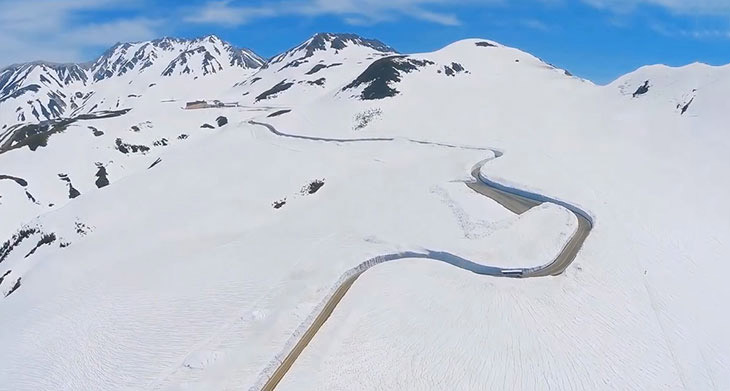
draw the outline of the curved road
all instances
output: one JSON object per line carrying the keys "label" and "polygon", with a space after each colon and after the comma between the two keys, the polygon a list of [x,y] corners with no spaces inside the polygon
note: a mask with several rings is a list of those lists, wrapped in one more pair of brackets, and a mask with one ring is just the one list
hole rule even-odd
{"label": "curved road", "polygon": [[[574,260],[593,227],[593,222],[589,214],[574,205],[542,195],[510,187],[491,181],[480,174],[482,166],[492,159],[487,159],[475,164],[471,173],[475,180],[465,184],[476,192],[492,199],[514,213],[521,214],[532,208],[545,202],[551,202],[565,207],[576,215],[579,224],[577,230],[555,259],[543,266],[532,268],[503,269],[479,264],[446,252],[429,251],[388,254],[368,260],[345,273],[336,286],[334,292],[321,303],[314,318],[310,317],[302,324],[293,337],[296,341],[286,354],[277,356],[274,361],[260,376],[259,382],[250,389],[260,389],[266,391],[273,391],[302,352],[329,317],[353,284],[364,272],[381,263],[408,258],[418,258],[444,262],[480,274],[498,277],[514,277],[523,278],[540,277],[561,274]],[[287,134],[279,131],[272,125],[249,120],[250,124],[262,126],[276,136],[306,140],[341,143],[362,142],[394,142],[395,138],[371,138],[345,139],[325,138]],[[455,148],[492,151],[497,159],[502,156],[502,152],[488,148],[468,147],[408,139],[409,142]]]}

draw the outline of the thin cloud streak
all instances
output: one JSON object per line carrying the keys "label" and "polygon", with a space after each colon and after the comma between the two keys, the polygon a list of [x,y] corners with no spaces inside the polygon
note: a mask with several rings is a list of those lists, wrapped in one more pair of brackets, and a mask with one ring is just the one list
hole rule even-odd
{"label": "thin cloud streak", "polygon": [[[208,24],[222,24],[229,27],[234,27],[247,24],[260,19],[296,15],[313,17],[327,15],[340,17],[347,23],[358,25],[374,24],[393,21],[405,17],[447,26],[461,25],[461,21],[454,13],[438,11],[452,3],[443,0],[325,0],[263,2],[257,5],[253,5],[227,0],[210,1],[199,7],[191,9],[189,15],[184,18],[185,22]],[[462,4],[489,5],[499,3],[499,0],[484,0],[480,1],[469,1]]]}

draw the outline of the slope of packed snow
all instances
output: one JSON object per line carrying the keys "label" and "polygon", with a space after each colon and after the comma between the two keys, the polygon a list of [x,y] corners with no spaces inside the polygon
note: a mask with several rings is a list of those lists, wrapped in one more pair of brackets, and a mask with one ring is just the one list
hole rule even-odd
{"label": "slope of packed snow", "polygon": [[[379,43],[324,34],[276,58],[284,66],[299,58],[308,63],[283,69],[269,66],[232,89],[225,88],[237,76],[216,73],[221,83],[194,91],[202,99],[240,100],[241,107],[182,110],[182,84],[157,80],[124,116],[75,122],[34,152],[25,147],[0,154],[1,175],[17,177],[0,179],[0,230],[13,246],[0,248],[0,308],[4,319],[0,328],[0,383],[11,389],[108,389],[244,389],[257,385],[345,272],[378,255],[421,250],[444,251],[487,265],[502,267],[534,266],[551,260],[575,229],[574,216],[558,205],[544,204],[518,217],[463,185],[475,163],[488,158],[480,173],[491,180],[582,207],[596,224],[574,263],[559,277],[513,280],[477,275],[447,262],[419,259],[390,262],[370,269],[359,279],[280,384],[281,389],[730,389],[730,341],[727,315],[717,309],[716,298],[730,297],[730,289],[723,279],[728,272],[730,187],[722,175],[730,166],[726,120],[727,67],[643,68],[603,88],[574,77],[524,52],[484,40],[463,40],[433,53],[398,55]],[[339,138],[384,137],[393,141],[329,142],[280,137],[247,122],[254,118],[288,133]],[[255,98],[283,80],[297,80],[291,87],[255,104]],[[498,158],[490,151],[416,143],[412,140],[494,148],[505,154]],[[98,189],[98,161],[106,170],[111,184]],[[321,72],[328,79],[324,87],[303,85]],[[344,63],[306,75],[317,64],[328,65],[342,57]],[[148,152],[120,152],[117,137],[127,151],[145,145]],[[687,110],[676,106],[695,93]],[[69,200],[71,184],[81,194]],[[228,123],[218,127],[218,116],[225,116]]]}
{"label": "slope of packed snow", "polygon": [[[467,390],[497,389],[504,390],[537,390],[541,389],[584,390],[616,389],[620,390],[673,389],[682,382],[672,364],[672,358],[651,312],[628,315],[618,312],[586,311],[581,301],[561,292],[574,289],[575,281],[536,280],[526,284],[522,281],[483,278],[442,264],[405,260],[375,268],[360,277],[317,336],[277,388],[281,390],[317,389],[338,390],[413,390],[436,389]],[[620,290],[612,293],[617,301],[646,302],[631,296],[631,292]],[[604,333],[607,329],[624,331],[625,333]],[[634,330],[636,320],[645,326]]]}
{"label": "slope of packed snow", "polygon": [[[452,251],[487,264],[501,261],[482,246],[491,239],[503,251],[524,245],[520,239],[539,229],[550,234],[531,240],[532,263],[557,251],[570,233],[572,215],[550,207],[516,218],[485,197],[479,204],[462,192],[466,186],[452,181],[468,178],[471,165],[485,157],[486,152],[425,145],[403,141],[383,143],[336,144],[277,138],[263,128],[242,123],[244,118],[261,114],[239,108],[231,124],[180,147],[152,169],[136,172],[99,191],[88,192],[37,220],[43,229],[71,242],[68,247],[46,246],[25,260],[25,250],[13,252],[2,266],[30,265],[22,270],[22,286],[2,301],[3,311],[9,315],[0,334],[4,352],[15,359],[0,368],[0,378],[17,388],[98,388],[110,383],[122,388],[165,388],[182,383],[237,386],[251,384],[302,320],[309,314],[340,274],[374,255],[423,248]],[[486,228],[477,236],[464,235],[464,215]],[[301,189],[315,179],[324,179],[325,185],[313,195]],[[77,220],[92,230],[81,238],[73,232]],[[287,199],[281,210],[272,207],[273,201]],[[52,315],[55,308],[64,308],[64,316]],[[14,282],[18,274],[13,270],[7,281]],[[497,235],[502,230],[511,230],[512,235]],[[195,370],[200,367],[212,367],[211,372]],[[88,346],[99,347],[89,356]],[[387,182],[390,191],[378,191]],[[261,165],[264,159],[278,163]],[[134,207],[109,207],[121,204]]]}
{"label": "slope of packed snow", "polygon": [[[322,101],[304,101],[286,117],[297,117],[288,123],[289,129],[315,135],[340,137],[348,133],[354,137],[393,134],[393,128],[383,129],[381,125],[389,121],[389,116],[400,116],[400,112],[389,107],[407,106],[413,111],[428,107],[451,123],[439,132],[432,131],[428,135],[440,140],[469,142],[472,132],[459,132],[453,128],[464,127],[475,128],[479,120],[488,116],[494,121],[504,121],[523,114],[529,107],[557,107],[562,100],[596,89],[592,83],[570,76],[564,71],[556,68],[527,53],[490,41],[471,39],[457,42],[437,52],[384,58],[390,63],[365,69],[359,76],[354,76]],[[418,137],[432,115],[403,118],[408,124],[394,134]],[[376,94],[368,99],[363,98],[363,92],[374,83],[380,92],[385,84],[396,93]],[[319,126],[317,122],[325,119],[331,126]],[[331,110],[332,105],[336,105],[339,110]]]}
{"label": "slope of packed snow", "polygon": [[644,110],[650,111],[659,116],[681,117],[702,118],[701,126],[708,132],[719,132],[726,120],[726,113],[730,105],[723,97],[730,87],[730,66],[714,66],[698,63],[694,63],[686,66],[677,68],[660,65],[647,66],[622,77],[610,84],[607,88],[617,90],[629,100],[632,100]]}
{"label": "slope of packed snow", "polygon": [[[460,348],[438,356],[429,338],[394,341],[403,334],[383,335],[380,330],[397,328],[398,319],[418,319],[419,325],[433,325],[432,333],[443,329],[443,314],[396,302],[376,300],[364,307],[350,306],[319,336],[289,376],[288,385],[314,384],[323,388],[353,388],[407,388],[402,376],[423,376],[412,388],[439,388],[444,384],[455,384],[457,388],[534,388],[529,384],[552,385],[562,389],[608,388],[613,389],[722,389],[730,386],[726,368],[730,363],[730,339],[723,330],[729,319],[712,304],[712,297],[730,297],[730,291],[721,279],[729,270],[725,260],[730,251],[728,218],[730,214],[723,201],[730,195],[730,186],[718,176],[730,166],[727,151],[730,141],[718,123],[728,115],[718,91],[728,82],[725,69],[697,65],[674,71],[659,67],[645,68],[616,83],[652,80],[660,87],[635,97],[617,92],[617,84],[600,87],[561,75],[510,49],[482,55],[465,40],[437,53],[459,59],[470,72],[463,83],[442,84],[426,69],[406,75],[398,85],[404,93],[379,101],[354,103],[349,113],[343,113],[336,127],[319,127],[320,132],[353,133],[349,125],[359,110],[378,110],[382,113],[372,127],[365,128],[368,135],[429,136],[455,142],[475,141],[502,149],[506,155],[483,168],[483,174],[498,181],[579,205],[594,215],[595,226],[576,262],[559,278],[520,285],[518,293],[510,294],[496,282],[493,304],[448,327],[449,333],[463,338],[436,346],[445,348],[456,342]],[[494,326],[504,332],[487,335],[488,352],[474,360],[474,329],[480,327],[489,334]],[[698,90],[697,104],[682,116],[673,102],[691,87]],[[379,292],[393,286],[392,276],[359,281],[364,292]],[[390,298],[436,284],[432,279],[402,288]],[[528,353],[520,344],[540,347],[540,356]],[[346,363],[348,370],[332,371],[332,362]],[[294,112],[287,118],[292,128],[301,123]],[[519,373],[523,383],[511,383],[506,376]],[[324,119],[310,112],[305,113],[311,124]],[[442,294],[450,297],[457,294],[447,283]],[[398,346],[408,346],[413,351],[404,358]],[[536,320],[540,322],[539,336],[531,336]],[[385,313],[399,314],[397,319],[382,320]],[[499,377],[483,376],[486,366]],[[480,56],[483,60],[481,68],[471,66]],[[403,360],[416,363],[410,372]],[[382,352],[373,345],[394,347]],[[390,370],[405,367],[404,372]]]}
{"label": "slope of packed snow", "polygon": [[[0,180],[0,186],[8,192],[3,191],[0,201],[0,234],[4,238],[37,215],[63,206],[76,197],[70,188],[74,188],[81,196],[105,186],[104,182],[98,182],[101,167],[106,182],[113,183],[135,172],[145,171],[158,159],[170,151],[216,132],[219,128],[216,122],[217,117],[226,115],[230,122],[238,120],[235,111],[225,109],[197,110],[182,110],[178,102],[161,103],[155,105],[138,107],[126,114],[114,118],[82,120],[70,124],[62,132],[50,135],[46,146],[32,150],[27,147],[10,150],[0,154],[0,173],[24,179],[27,185],[23,187],[10,180]],[[41,167],[29,162],[42,161]],[[212,128],[202,128],[206,123]],[[6,194],[14,200],[6,199]],[[26,190],[32,197],[25,195]]]}

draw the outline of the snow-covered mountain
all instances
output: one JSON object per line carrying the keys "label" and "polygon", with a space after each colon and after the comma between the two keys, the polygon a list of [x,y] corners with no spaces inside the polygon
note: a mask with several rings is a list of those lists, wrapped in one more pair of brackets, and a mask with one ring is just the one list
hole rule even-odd
{"label": "snow-covered mountain", "polygon": [[236,48],[214,35],[204,37],[191,40],[164,38],[151,41],[132,43],[118,43],[93,62],[81,64],[56,64],[40,62],[13,65],[0,71],[0,126],[6,127],[16,123],[37,122],[101,110],[127,108],[133,105],[131,101],[144,96],[147,91],[159,84],[174,84],[190,83],[204,76],[208,82],[223,73],[232,80],[245,78],[253,70],[260,68],[266,62],[250,50]]}
{"label": "snow-covered mountain", "polygon": [[65,113],[71,110],[69,106],[78,107],[83,96],[89,77],[89,72],[86,65],[74,64],[58,64],[38,62],[24,64],[12,65],[0,71],[0,126],[5,127],[16,122],[23,122],[38,121],[61,117]]}
{"label": "snow-covered mountain", "polygon": [[[724,175],[730,165],[728,133],[730,66],[643,67],[606,86],[596,86],[523,51],[483,39],[465,39],[430,53],[403,54],[378,41],[347,34],[318,34],[267,62],[212,37],[189,41],[167,38],[144,43],[118,44],[93,63],[76,65],[28,64],[6,68],[0,75],[2,96],[18,95],[0,103],[3,126],[0,135],[0,389],[255,389],[268,380],[353,270],[374,266],[359,277],[283,378],[276,389],[730,389],[728,319],[711,298],[730,297],[728,255],[730,251],[730,186]],[[583,210],[594,225],[576,258],[559,276],[519,279],[494,277],[494,271],[547,267],[569,244],[579,225],[567,204]],[[542,194],[544,203],[518,214],[464,184],[476,178],[527,194]]]}
{"label": "snow-covered mountain", "polygon": [[351,34],[319,33],[299,45],[273,58],[251,77],[237,84],[231,98],[254,104],[269,105],[285,105],[304,100],[313,100],[344,85],[355,77],[371,63],[379,58],[396,54],[396,50],[377,40],[367,39]]}

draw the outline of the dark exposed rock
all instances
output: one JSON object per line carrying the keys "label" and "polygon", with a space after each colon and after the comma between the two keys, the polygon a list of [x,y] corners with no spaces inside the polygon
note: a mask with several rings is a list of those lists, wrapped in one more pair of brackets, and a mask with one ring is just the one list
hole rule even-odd
{"label": "dark exposed rock", "polygon": [[313,194],[317,192],[317,191],[325,185],[324,180],[314,180],[307,185],[302,188],[301,193],[304,194]]}
{"label": "dark exposed rock", "polygon": [[201,125],[201,128],[211,129],[215,129],[213,128],[215,127],[207,123],[203,123],[205,124]]}
{"label": "dark exposed rock", "polygon": [[80,196],[80,192],[75,188],[74,188],[68,175],[66,174],[60,173],[62,174],[58,174],[58,175],[60,179],[68,184],[69,192],[69,199],[73,199],[79,196]]}
{"label": "dark exposed rock", "polygon": [[382,110],[378,108],[373,108],[360,113],[355,116],[355,124],[352,130],[359,131],[365,128],[376,118],[382,115]]}
{"label": "dark exposed rock", "polygon": [[189,136],[186,134],[181,134],[176,138],[179,140],[184,140],[188,138]]}
{"label": "dark exposed rock", "polygon": [[648,80],[644,82],[644,84],[639,87],[638,88],[633,94],[634,99],[635,98],[641,95],[645,94],[649,91],[650,87],[649,85],[649,81]]}
{"label": "dark exposed rock", "polygon": [[10,180],[14,181],[19,185],[23,187],[27,187],[28,183],[27,181],[21,178],[7,175],[0,174],[0,180]]}
{"label": "dark exposed rock", "polygon": [[94,136],[99,137],[105,134],[104,133],[104,132],[99,130],[96,128],[92,126],[88,126],[89,129],[92,130]]}
{"label": "dark exposed rock", "polygon": [[312,81],[307,81],[307,84],[311,85],[315,85],[322,86],[325,84],[326,80],[325,78],[319,78],[319,79]]}
{"label": "dark exposed rock", "polygon": [[162,159],[161,158],[157,158],[148,168],[149,169],[153,168],[155,166],[160,163],[161,163]]}
{"label": "dark exposed rock", "polygon": [[22,126],[15,130],[5,143],[0,146],[0,153],[25,146],[34,152],[37,148],[47,146],[50,135],[64,131],[74,120],[68,119],[60,119],[62,120],[45,121],[35,124],[30,124]]}
{"label": "dark exposed rock", "polygon": [[256,97],[255,101],[257,102],[274,97],[281,92],[288,90],[295,83],[285,81],[287,80],[282,80],[282,81],[263,93]]}
{"label": "dark exposed rock", "polygon": [[496,45],[490,43],[485,41],[479,41],[481,42],[476,42],[475,45],[479,47],[496,47]]}
{"label": "dark exposed rock", "polygon": [[166,138],[162,138],[162,139],[154,141],[153,144],[153,146],[158,147],[162,146],[166,146],[168,145],[168,141]]}
{"label": "dark exposed rock", "polygon": [[295,61],[300,61],[313,56],[316,51],[322,51],[330,49],[337,51],[341,50],[351,45],[366,47],[382,53],[397,53],[396,50],[377,40],[363,38],[354,34],[319,33],[297,47],[293,48],[282,54],[273,58],[270,63],[279,63],[293,55],[293,53],[302,53]]}
{"label": "dark exposed rock", "polygon": [[224,116],[220,116],[216,118],[216,122],[219,128],[227,124],[228,123],[228,119]]}
{"label": "dark exposed rock", "polygon": [[73,199],[76,198],[82,194],[75,188],[73,186],[70,182],[69,185],[69,199]]}
{"label": "dark exposed rock", "polygon": [[97,168],[98,166],[98,170],[95,175],[97,178],[95,182],[97,188],[102,188],[109,185],[108,174],[106,168],[100,163],[96,163]]}
{"label": "dark exposed rock", "polygon": [[395,96],[400,92],[391,86],[401,81],[402,73],[409,73],[428,65],[433,65],[434,62],[427,60],[420,60],[409,58],[405,56],[390,56],[375,61],[359,76],[351,83],[344,87],[343,91],[356,88],[362,85],[367,85],[361,95],[361,99],[366,100],[371,100],[382,99]]}
{"label": "dark exposed rock", "polygon": [[327,65],[322,64],[318,64],[316,65],[305,74],[307,75],[311,75],[318,72],[319,71],[327,68]]}
{"label": "dark exposed rock", "polygon": [[144,145],[134,145],[123,142],[120,138],[116,138],[115,143],[116,149],[125,154],[134,153],[144,153],[148,152],[150,148]]}
{"label": "dark exposed rock", "polygon": [[12,270],[8,270],[1,276],[0,277],[0,286],[4,280],[4,278],[12,272]]}
{"label": "dark exposed rock", "polygon": [[84,223],[80,221],[76,221],[75,224],[75,230],[77,234],[81,236],[85,236],[93,230],[92,227],[90,227]]}
{"label": "dark exposed rock", "polygon": [[682,115],[686,113],[695,98],[693,96],[687,103],[683,105],[679,104],[678,107],[679,109],[681,106],[681,112],[680,114]]}
{"label": "dark exposed rock", "polygon": [[18,289],[21,285],[21,277],[19,277],[16,281],[15,283],[7,293],[5,296],[6,297],[7,297]]}
{"label": "dark exposed rock", "polygon": [[0,248],[0,263],[2,263],[13,250],[25,240],[29,238],[35,234],[40,233],[39,229],[34,227],[24,227],[14,234],[10,239],[6,240]]}
{"label": "dark exposed rock", "polygon": [[20,88],[16,90],[8,95],[1,98],[0,99],[0,104],[4,101],[9,99],[16,98],[26,93],[31,92],[37,92],[40,90],[41,86],[37,84],[30,84],[30,85]]}
{"label": "dark exposed rock", "polygon": [[[24,187],[24,191],[27,198],[32,202],[39,205],[39,204],[36,200],[25,187],[26,185],[27,187],[27,182],[21,178],[13,177],[12,176],[0,175],[0,180],[11,180],[15,182],[20,186]],[[0,195],[0,200],[2,197],[2,195]],[[0,204],[2,204],[1,201]]]}
{"label": "dark exposed rock", "polygon": [[329,65],[319,64],[315,65],[311,70],[306,73],[306,75],[311,75],[316,73],[320,71],[320,70],[343,65],[340,63],[334,63]]}
{"label": "dark exposed rock", "polygon": [[291,112],[291,110],[289,109],[282,109],[284,110],[279,110],[275,112],[268,115],[269,118],[275,117]]}
{"label": "dark exposed rock", "polygon": [[33,151],[40,147],[47,146],[48,140],[51,135],[62,132],[71,124],[77,121],[83,120],[109,118],[123,115],[129,112],[130,109],[113,111],[104,111],[80,115],[75,117],[44,121],[34,124],[23,125],[12,130],[12,135],[6,139],[4,143],[0,145],[0,153],[26,146]]}
{"label": "dark exposed rock", "polygon": [[27,198],[32,202],[36,204],[39,204],[37,200],[35,198],[30,192],[26,190],[25,193]]}
{"label": "dark exposed rock", "polygon": [[295,68],[301,65],[309,62],[308,60],[304,59],[295,59],[285,65],[279,69],[279,71],[283,70],[287,68],[293,67]]}
{"label": "dark exposed rock", "polygon": [[186,74],[192,73],[188,65],[188,59],[197,53],[203,55],[202,66],[203,75],[215,73],[224,69],[218,61],[204,46],[199,46],[192,49],[187,50],[179,54],[168,66],[162,73],[163,76],[170,76],[174,73],[175,69],[182,68],[181,73]]}
{"label": "dark exposed rock", "polygon": [[285,205],[287,201],[286,202],[286,198],[284,198],[281,200],[276,201],[271,205],[275,208],[273,209],[279,209]]}
{"label": "dark exposed rock", "polygon": [[444,66],[445,71],[446,75],[451,76],[456,76],[457,73],[460,73],[465,71],[464,67],[461,64],[453,62],[450,66]]}
{"label": "dark exposed rock", "polygon": [[68,175],[63,173],[59,173],[58,176],[61,180],[67,183],[71,183]]}
{"label": "dark exposed rock", "polygon": [[39,248],[44,245],[49,245],[53,243],[57,238],[55,234],[53,233],[49,233],[51,234],[43,234],[40,239],[35,246],[29,253],[25,255],[25,258],[27,258],[34,254],[37,250]]}

